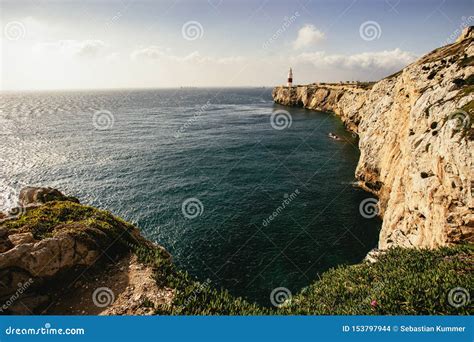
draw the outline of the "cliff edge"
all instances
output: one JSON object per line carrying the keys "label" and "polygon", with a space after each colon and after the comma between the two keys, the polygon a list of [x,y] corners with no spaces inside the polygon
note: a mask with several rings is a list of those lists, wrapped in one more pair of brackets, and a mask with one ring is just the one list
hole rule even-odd
{"label": "cliff edge", "polygon": [[361,186],[379,197],[379,214],[384,217],[378,247],[384,249],[392,246],[433,248],[454,243],[474,241],[473,169],[474,79],[474,28],[470,27],[465,29],[455,43],[436,49],[400,71],[373,84],[314,84],[289,88],[281,86],[273,90],[274,101],[279,104],[333,112],[341,118],[347,128],[359,135],[359,146],[361,153],[355,175]]}
{"label": "cliff edge", "polygon": [[28,188],[21,190],[19,207],[0,215],[0,314],[109,315],[242,315],[297,314],[326,315],[343,314],[358,315],[381,314],[471,314],[469,289],[473,287],[472,268],[474,252],[470,246],[457,246],[433,250],[401,248],[393,248],[377,256],[377,262],[364,261],[360,264],[340,266],[327,272],[293,297],[272,300],[270,288],[268,301],[276,307],[260,306],[234,296],[224,289],[215,288],[209,280],[201,282],[175,267],[170,256],[164,249],[141,236],[138,228],[106,211],[80,204],[77,198],[63,195],[60,191],[50,188]]}

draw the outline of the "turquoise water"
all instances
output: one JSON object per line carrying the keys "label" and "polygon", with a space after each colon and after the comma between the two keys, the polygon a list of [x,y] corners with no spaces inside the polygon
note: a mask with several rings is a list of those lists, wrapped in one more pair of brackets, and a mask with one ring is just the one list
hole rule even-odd
{"label": "turquoise water", "polygon": [[[312,282],[322,272],[338,264],[359,262],[377,242],[380,220],[363,218],[359,212],[359,203],[370,195],[351,186],[359,154],[355,138],[345,131],[340,121],[330,114],[279,106],[272,102],[270,89],[250,89],[172,89],[160,90],[4,93],[0,97],[1,172],[0,183],[4,206],[11,204],[19,190],[26,185],[53,186],[78,197],[82,202],[107,209],[137,224],[144,235],[167,248],[179,266],[202,280],[210,279],[215,287],[225,287],[232,293],[269,306],[270,292],[277,287],[285,287],[295,293]],[[291,116],[291,126],[278,131],[271,124],[272,113],[287,110]],[[330,131],[342,137],[341,142],[327,138]]]}

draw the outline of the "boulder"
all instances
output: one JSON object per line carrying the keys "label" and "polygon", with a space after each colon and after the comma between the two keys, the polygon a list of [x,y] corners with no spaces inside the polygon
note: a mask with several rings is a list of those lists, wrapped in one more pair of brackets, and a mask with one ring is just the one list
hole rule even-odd
{"label": "boulder", "polygon": [[24,233],[12,234],[8,236],[9,241],[15,246],[22,244],[31,243],[36,242],[31,232],[28,232]]}
{"label": "boulder", "polygon": [[8,250],[13,247],[13,245],[9,239],[8,236],[8,229],[4,228],[5,227],[0,227],[0,253],[2,253]]}
{"label": "boulder", "polygon": [[70,196],[66,196],[56,189],[48,187],[27,187],[20,190],[19,200],[20,206],[24,207],[41,204],[52,201],[69,201],[79,203],[79,201],[77,198]]}
{"label": "boulder", "polygon": [[[34,277],[48,277],[53,276],[62,270],[68,269],[74,266],[89,266],[93,264],[99,256],[100,252],[97,247],[93,248],[86,246],[69,234],[62,234],[56,237],[47,238],[35,243],[25,243],[17,245],[13,248],[5,252],[0,254],[0,269],[14,268],[19,268],[27,272]],[[24,234],[15,234],[19,236]]]}
{"label": "boulder", "polygon": [[380,256],[386,252],[375,248],[371,250],[370,250],[364,259],[364,261],[369,263],[373,263],[377,262]]}
{"label": "boulder", "polygon": [[[27,187],[20,192],[20,206],[6,218],[0,220],[0,314],[23,314],[40,313],[48,307],[50,302],[58,301],[54,291],[60,291],[63,282],[79,278],[83,273],[89,270],[99,277],[104,277],[103,266],[117,263],[125,258],[137,246],[159,252],[164,259],[171,259],[170,255],[161,247],[144,238],[136,227],[120,219],[105,211],[81,205],[76,198],[66,196],[52,188],[37,188]],[[129,273],[134,275],[133,287],[123,293],[116,288],[118,297],[118,304],[104,314],[114,314],[135,313],[139,314],[152,313],[152,308],[146,305],[146,311],[143,307],[142,303],[158,306],[169,302],[173,293],[162,288],[155,283],[153,269],[139,264],[137,257],[133,257],[133,267],[125,272],[127,263],[123,264],[123,275],[124,283],[130,283]],[[61,300],[66,301],[69,291],[66,289]],[[112,288],[116,282],[112,279],[109,284]],[[118,273],[119,268],[112,270],[111,274]],[[88,295],[79,299],[84,300],[92,297]],[[98,288],[102,280],[96,279]],[[82,304],[75,303],[83,310]],[[88,284],[93,280],[89,279]]]}

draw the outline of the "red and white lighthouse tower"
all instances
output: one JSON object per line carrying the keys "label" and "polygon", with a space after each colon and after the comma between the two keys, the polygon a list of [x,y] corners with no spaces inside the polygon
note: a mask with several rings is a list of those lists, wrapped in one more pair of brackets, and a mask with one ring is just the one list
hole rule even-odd
{"label": "red and white lighthouse tower", "polygon": [[287,85],[288,87],[292,87],[293,79],[293,75],[291,66],[288,73]]}

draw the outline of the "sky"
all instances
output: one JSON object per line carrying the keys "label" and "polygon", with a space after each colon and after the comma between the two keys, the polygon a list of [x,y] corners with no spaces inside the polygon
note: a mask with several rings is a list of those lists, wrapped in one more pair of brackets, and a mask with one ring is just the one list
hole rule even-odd
{"label": "sky", "polygon": [[286,0],[228,0],[160,1],[128,0],[44,1],[0,0],[1,51],[0,90],[95,89],[124,88],[152,88],[190,86],[205,87],[272,86],[285,83],[289,67],[293,67],[294,83],[332,82],[352,80],[367,81],[378,80],[399,70],[424,54],[440,46],[453,42],[464,26],[474,25],[474,0],[468,0]]}

